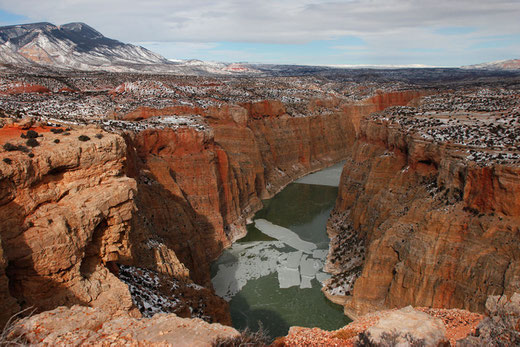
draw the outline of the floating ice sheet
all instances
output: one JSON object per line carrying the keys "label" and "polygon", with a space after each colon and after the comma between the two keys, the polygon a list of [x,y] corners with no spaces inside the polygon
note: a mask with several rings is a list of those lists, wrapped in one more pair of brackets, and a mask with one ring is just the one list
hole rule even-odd
{"label": "floating ice sheet", "polygon": [[278,264],[278,260],[282,254],[274,246],[280,247],[280,242],[252,242],[244,244],[236,243],[230,249],[226,250],[223,258],[223,262],[218,265],[218,272],[212,279],[216,294],[229,301],[233,296],[239,292],[248,280],[255,279],[268,275],[276,271]]}
{"label": "floating ice sheet", "polygon": [[303,257],[302,257],[300,265],[300,269],[302,276],[305,276],[314,278],[315,275],[318,269],[315,266],[315,261],[317,261],[311,258]]}
{"label": "floating ice sheet", "polygon": [[301,278],[300,288],[302,289],[305,288],[312,288],[312,284],[311,282],[313,278],[314,280],[314,276],[311,277],[302,275]]}
{"label": "floating ice sheet", "polygon": [[331,278],[331,275],[327,273],[322,272],[318,272],[316,275],[316,279],[321,283],[322,283],[328,279]]}
{"label": "floating ice sheet", "polygon": [[313,258],[320,259],[326,259],[328,252],[328,250],[326,249],[318,249],[313,251]]}
{"label": "floating ice sheet", "polygon": [[310,174],[299,179],[295,181],[295,183],[332,186],[338,187],[340,182],[341,173],[343,168],[344,162],[340,163],[328,168],[315,173]]}
{"label": "floating ice sheet", "polygon": [[278,277],[280,288],[288,288],[292,286],[295,286],[300,285],[300,274],[298,270],[283,267],[278,270]]}
{"label": "floating ice sheet", "polygon": [[302,257],[302,252],[300,251],[296,252],[293,252],[288,254],[286,265],[287,268],[295,269],[297,270],[300,264],[300,260]]}
{"label": "floating ice sheet", "polygon": [[264,219],[257,219],[255,222],[255,227],[265,234],[269,236],[279,240],[296,249],[302,251],[306,253],[312,253],[313,250],[316,249],[316,245],[310,242],[305,241],[300,239],[298,235],[289,229],[276,225]]}

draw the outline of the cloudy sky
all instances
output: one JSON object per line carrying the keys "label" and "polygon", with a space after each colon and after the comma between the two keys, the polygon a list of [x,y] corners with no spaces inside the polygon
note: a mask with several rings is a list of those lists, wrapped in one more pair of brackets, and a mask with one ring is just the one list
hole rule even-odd
{"label": "cloudy sky", "polygon": [[417,64],[433,66],[458,66],[505,59],[520,58],[520,0],[263,0],[0,0],[0,25],[47,21],[58,25],[78,21],[87,23],[110,38],[141,45],[172,59],[195,59],[232,62],[243,61],[253,62],[328,65],[404,65]]}

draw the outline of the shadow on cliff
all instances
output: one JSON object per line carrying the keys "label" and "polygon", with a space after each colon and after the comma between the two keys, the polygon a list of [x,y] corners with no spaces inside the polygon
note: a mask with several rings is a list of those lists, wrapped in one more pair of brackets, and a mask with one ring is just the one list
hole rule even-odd
{"label": "shadow on cliff", "polygon": [[190,279],[201,285],[212,288],[210,277],[210,264],[224,248],[221,237],[207,218],[196,211],[190,203],[187,196],[180,190],[181,195],[175,195],[170,191],[173,187],[167,187],[163,181],[169,181],[177,187],[174,172],[170,169],[167,177],[159,178],[154,174],[146,161],[139,157],[130,143],[128,147],[127,175],[137,181],[137,193],[135,199],[138,210],[130,236],[130,244],[132,256],[132,265],[150,268],[160,272],[164,272],[159,267],[157,256],[154,252],[153,246],[145,246],[152,240],[162,243],[169,249],[173,251],[180,262],[190,270]]}
{"label": "shadow on cliff", "polygon": [[[41,245],[47,242],[56,242],[52,239],[46,239],[43,234],[37,235],[38,240],[31,245],[27,240],[33,239],[39,231],[33,231],[31,236],[26,234],[29,229],[38,227],[31,222],[25,220],[25,208],[12,202],[0,207],[0,216],[3,220],[2,231],[2,245],[7,263],[6,274],[9,281],[9,293],[15,299],[22,309],[32,307],[38,312],[53,309],[60,305],[71,306],[75,304],[88,306],[88,302],[78,298],[76,294],[70,290],[70,286],[78,282],[73,280],[79,276],[85,278],[92,273],[87,273],[95,262],[93,258],[88,259],[88,270],[84,264],[85,258],[80,259],[81,265],[81,274],[74,273],[74,266],[67,269],[58,269],[52,273],[52,267],[59,266],[59,261],[53,261],[52,257],[64,256],[51,249]],[[93,243],[88,243],[86,254],[99,253],[99,243],[94,240],[100,240],[103,233],[103,228],[107,224],[101,223],[94,232]],[[6,210],[10,215],[5,218]],[[36,251],[32,247],[39,247]],[[45,254],[52,251],[54,254]],[[48,268],[44,266],[47,261]],[[42,262],[38,265],[36,261]],[[3,228],[7,224],[8,228]]]}

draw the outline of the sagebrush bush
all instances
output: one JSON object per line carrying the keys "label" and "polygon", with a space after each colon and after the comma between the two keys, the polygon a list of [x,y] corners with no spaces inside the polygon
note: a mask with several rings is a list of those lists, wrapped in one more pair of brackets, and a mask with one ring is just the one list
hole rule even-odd
{"label": "sagebrush bush", "polygon": [[36,138],[40,135],[35,131],[33,130],[29,130],[25,135],[27,136],[25,137],[29,139],[32,138]]}
{"label": "sagebrush bush", "polygon": [[64,132],[64,129],[62,128],[52,128],[50,131],[55,134],[59,134]]}
{"label": "sagebrush bush", "polygon": [[20,151],[26,153],[29,151],[28,148],[22,145],[14,145],[10,143],[6,143],[3,145],[3,149],[10,152],[13,151]]}
{"label": "sagebrush bush", "polygon": [[25,318],[20,318],[22,317],[28,318],[34,314],[35,310],[32,306],[11,316],[5,325],[0,333],[0,346],[27,346],[29,345],[26,339],[22,336],[16,333],[16,327],[19,322]]}
{"label": "sagebrush bush", "polygon": [[392,347],[398,345],[402,345],[404,341],[406,343],[404,345],[412,347],[426,347],[426,344],[424,340],[415,338],[415,337],[408,333],[403,336],[398,332],[394,330],[389,332],[383,332],[380,337],[378,342],[373,339],[371,335],[368,331],[363,332],[358,335],[358,340],[355,344],[356,347]]}
{"label": "sagebrush bush", "polygon": [[79,140],[85,142],[85,141],[89,141],[90,139],[91,138],[85,135],[80,135],[78,138]]}
{"label": "sagebrush bush", "polygon": [[30,147],[35,147],[39,146],[39,142],[34,138],[30,138],[26,141],[26,145]]}

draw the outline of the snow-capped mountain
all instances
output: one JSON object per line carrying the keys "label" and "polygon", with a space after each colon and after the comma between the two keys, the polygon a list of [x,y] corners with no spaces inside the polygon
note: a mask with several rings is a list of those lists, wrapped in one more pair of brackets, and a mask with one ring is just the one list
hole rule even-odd
{"label": "snow-capped mountain", "polygon": [[166,73],[186,75],[216,75],[255,74],[260,71],[240,64],[205,62],[198,60],[168,60],[160,55],[140,46],[125,43],[105,37],[101,33],[84,23],[71,23],[59,26],[44,22],[42,23],[24,24],[0,27],[0,67],[13,66],[25,68],[46,68],[62,70],[129,72]]}
{"label": "snow-capped mountain", "polygon": [[83,23],[71,23],[60,26],[56,26],[50,23],[35,23],[0,27],[0,63],[18,65],[38,65],[62,69],[91,70],[104,70],[117,71],[137,68],[136,65],[156,65],[169,63],[165,58],[142,47],[124,43],[106,37],[91,27]]}
{"label": "snow-capped mountain", "polygon": [[497,61],[479,64],[466,66],[465,66],[461,68],[468,69],[474,69],[497,70],[520,70],[520,59],[510,59],[512,60],[507,60]]}

